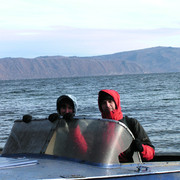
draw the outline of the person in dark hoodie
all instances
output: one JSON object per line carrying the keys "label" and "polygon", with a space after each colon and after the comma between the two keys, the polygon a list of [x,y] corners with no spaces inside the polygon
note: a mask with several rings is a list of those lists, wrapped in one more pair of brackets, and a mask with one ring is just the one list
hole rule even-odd
{"label": "person in dark hoodie", "polygon": [[76,98],[72,95],[67,94],[60,96],[57,100],[56,105],[57,113],[50,114],[48,118],[49,120],[49,121],[53,122],[59,119],[59,117],[64,119],[66,122],[68,126],[69,132],[69,136],[76,145],[78,148],[79,153],[84,154],[87,152],[87,144],[81,132],[80,127],[75,121],[74,117],[77,111],[77,103]]}
{"label": "person in dark hoodie", "polygon": [[[147,134],[144,129],[141,125],[136,119],[127,117],[128,116],[123,117],[123,114],[121,110],[120,100],[120,96],[118,92],[114,90],[104,89],[106,90],[101,90],[98,95],[98,104],[100,112],[101,112],[102,118],[110,119],[119,121],[123,123],[130,129],[133,134],[135,138],[132,143],[130,147],[131,151],[139,151],[143,161],[148,161],[153,159],[155,154],[155,149],[150,140]],[[128,151],[125,152],[120,154],[119,157],[119,161],[122,162],[127,162],[132,161],[132,156],[128,156]]]}
{"label": "person in dark hoodie", "polygon": [[51,122],[52,122],[58,119],[59,117],[59,116],[64,118],[65,120],[69,121],[73,120],[74,115],[75,116],[77,109],[77,103],[76,98],[72,95],[66,94],[61,96],[57,99],[56,106],[57,113],[50,114],[48,118]]}

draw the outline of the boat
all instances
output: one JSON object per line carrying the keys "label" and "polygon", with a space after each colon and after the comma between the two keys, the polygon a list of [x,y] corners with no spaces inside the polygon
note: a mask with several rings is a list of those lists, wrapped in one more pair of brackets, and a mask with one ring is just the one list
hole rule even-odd
{"label": "boat", "polygon": [[[0,158],[0,179],[19,179],[17,180],[24,179],[57,179],[73,179],[77,180],[82,179],[93,179],[128,180],[135,179],[142,180],[146,179],[151,180],[157,179],[161,180],[165,179],[169,179],[173,180],[180,179],[180,153],[162,153],[156,154],[153,160],[148,162],[142,162],[139,152],[134,152],[133,157],[133,162],[120,163],[118,157],[119,153],[123,152],[130,148],[130,145],[134,138],[130,130],[121,122],[112,120],[104,119],[77,117],[74,120],[68,124],[65,120],[60,118],[54,122],[51,122],[47,119],[35,119],[28,123],[26,123],[21,120],[15,120],[9,136],[2,151]],[[77,145],[70,134],[71,128],[75,128],[79,127],[82,135],[85,139],[88,145],[87,153],[82,153]],[[113,133],[109,132],[113,128]],[[110,137],[110,141],[106,140]]]}

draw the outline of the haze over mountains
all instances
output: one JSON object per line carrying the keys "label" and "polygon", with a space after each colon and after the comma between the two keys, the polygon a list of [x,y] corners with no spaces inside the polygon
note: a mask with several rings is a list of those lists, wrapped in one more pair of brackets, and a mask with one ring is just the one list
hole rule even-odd
{"label": "haze over mountains", "polygon": [[70,77],[89,76],[112,75],[132,74],[155,73],[176,72],[180,72],[180,48],[166,47],[155,47],[144,49],[131,51],[121,52],[113,54],[97,56],[85,57],[80,57],[72,56],[74,57],[56,56],[43,56],[31,59],[27,58],[0,58],[0,80],[7,80],[28,79],[49,78]]}

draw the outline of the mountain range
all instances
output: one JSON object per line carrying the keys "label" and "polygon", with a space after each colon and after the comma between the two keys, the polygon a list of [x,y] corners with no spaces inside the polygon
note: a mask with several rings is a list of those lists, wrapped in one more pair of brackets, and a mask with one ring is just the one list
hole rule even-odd
{"label": "mountain range", "polygon": [[135,74],[154,73],[180,72],[180,48],[168,47],[155,47],[137,50],[121,52],[112,54],[95,56],[85,57],[69,56],[71,57],[61,56],[42,56],[34,58],[14,58],[8,57],[0,59],[0,80],[6,80],[29,79],[49,78],[70,77],[94,76],[109,75]]}

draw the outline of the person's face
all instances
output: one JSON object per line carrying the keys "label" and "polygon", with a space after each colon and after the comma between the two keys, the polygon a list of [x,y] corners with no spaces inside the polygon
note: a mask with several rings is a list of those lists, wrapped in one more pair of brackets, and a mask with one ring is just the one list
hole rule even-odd
{"label": "person's face", "polygon": [[63,117],[66,113],[73,113],[73,107],[67,103],[63,104],[62,105],[60,108],[60,113]]}
{"label": "person's face", "polygon": [[112,100],[104,100],[101,105],[102,110],[103,112],[110,111],[108,112],[115,110],[116,108],[115,102]]}

